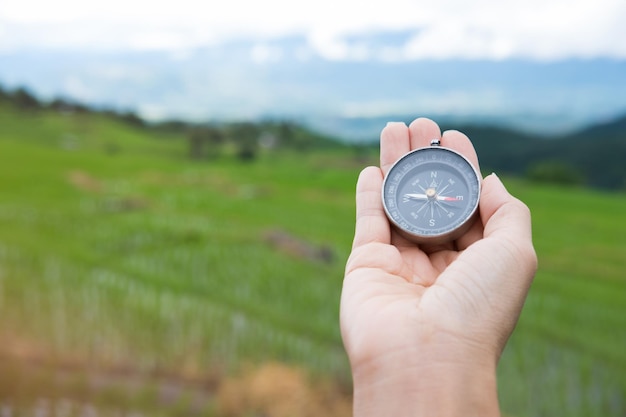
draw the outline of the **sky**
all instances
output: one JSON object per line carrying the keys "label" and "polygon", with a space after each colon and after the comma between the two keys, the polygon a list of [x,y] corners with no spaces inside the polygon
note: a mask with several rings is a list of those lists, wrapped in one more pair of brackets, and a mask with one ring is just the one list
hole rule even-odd
{"label": "sky", "polygon": [[307,117],[319,125],[334,125],[336,118],[373,118],[407,114],[455,115],[464,118],[484,117],[537,130],[570,129],[619,116],[626,110],[626,0],[217,0],[0,0],[0,85],[9,88],[24,86],[43,99],[63,97],[102,107],[133,110],[150,121],[171,117],[193,120],[246,119],[267,117]]}
{"label": "sky", "polygon": [[[389,0],[379,1],[357,0],[219,0],[172,0],[168,1],[152,0],[3,0],[0,4],[0,54],[26,49],[41,50],[88,49],[92,51],[169,51],[178,53],[240,39],[254,39],[260,43],[259,58],[268,58],[281,52],[263,48],[263,42],[291,36],[304,37],[312,51],[327,60],[366,60],[401,61],[424,59],[474,59],[503,60],[515,58],[548,61],[576,58],[597,58],[626,59],[626,0],[472,0]],[[373,34],[384,34],[388,36],[374,45],[366,39]],[[402,42],[394,42],[393,33],[402,34]]]}

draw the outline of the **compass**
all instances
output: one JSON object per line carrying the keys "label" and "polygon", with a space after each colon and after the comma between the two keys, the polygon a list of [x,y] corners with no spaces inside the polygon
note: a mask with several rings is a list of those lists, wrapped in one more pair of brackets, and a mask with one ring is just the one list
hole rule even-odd
{"label": "compass", "polygon": [[416,243],[439,244],[454,240],[467,231],[475,219],[479,202],[481,177],[469,160],[454,150],[441,146],[439,139],[432,140],[430,146],[416,149],[404,155],[391,167],[384,180],[382,190],[382,199],[385,212],[391,223],[403,236]]}

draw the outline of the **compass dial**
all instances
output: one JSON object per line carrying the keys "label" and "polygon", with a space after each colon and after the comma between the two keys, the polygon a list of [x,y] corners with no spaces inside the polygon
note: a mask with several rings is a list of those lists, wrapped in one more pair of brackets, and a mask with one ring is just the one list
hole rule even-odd
{"label": "compass dial", "polygon": [[476,214],[479,200],[481,178],[471,163],[459,153],[448,148],[438,146],[438,141],[434,141],[431,146],[411,151],[398,160],[390,169],[384,181],[382,192],[384,209],[392,224],[406,237],[418,243],[441,243],[456,239],[470,227]]}

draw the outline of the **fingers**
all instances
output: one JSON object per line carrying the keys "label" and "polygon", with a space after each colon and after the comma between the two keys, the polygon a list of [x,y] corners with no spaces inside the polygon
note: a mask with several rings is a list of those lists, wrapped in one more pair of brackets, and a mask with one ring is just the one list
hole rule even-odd
{"label": "fingers", "polygon": [[375,167],[367,167],[361,172],[357,183],[356,200],[356,219],[355,234],[353,244],[353,248],[361,246],[365,244],[375,242],[386,243],[390,243],[390,226],[383,209],[382,202],[381,192],[383,177],[381,170]]}
{"label": "fingers", "polygon": [[403,155],[410,151],[410,145],[409,132],[407,126],[402,122],[389,122],[381,132],[380,143],[380,164],[383,174],[385,175],[393,164]]}
{"label": "fingers", "polygon": [[471,142],[467,136],[460,132],[453,130],[444,132],[442,136],[439,126],[432,120],[425,118],[418,118],[411,123],[408,127],[402,122],[389,122],[381,132],[380,147],[380,165],[382,170],[385,175],[393,164],[401,157],[408,152],[415,149],[428,146],[433,139],[441,139],[441,145],[457,151],[463,155],[479,170],[478,158]]}
{"label": "fingers", "polygon": [[431,120],[424,118],[418,118],[408,127],[402,122],[391,122],[387,124],[381,133],[380,154],[380,163],[382,171],[386,175],[390,167],[402,156],[412,150],[420,147],[429,146],[431,139],[439,139],[441,136],[440,130],[437,124]]}
{"label": "fingers", "polygon": [[433,121],[426,118],[418,118],[411,123],[409,127],[411,150],[423,147],[429,146],[432,139],[441,139],[441,132],[439,126]]}
{"label": "fingers", "polygon": [[469,138],[464,134],[455,130],[444,131],[441,141],[441,146],[449,148],[461,154],[469,160],[477,171],[480,172],[478,158],[475,150]]}

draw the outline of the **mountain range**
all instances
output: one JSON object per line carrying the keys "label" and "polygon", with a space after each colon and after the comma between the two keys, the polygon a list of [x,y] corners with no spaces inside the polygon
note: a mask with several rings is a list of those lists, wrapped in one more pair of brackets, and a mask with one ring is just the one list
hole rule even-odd
{"label": "mountain range", "polygon": [[[593,124],[577,131],[563,134],[543,132],[539,134],[491,124],[468,123],[460,125],[449,120],[440,124],[441,130],[458,129],[469,136],[480,158],[480,164],[483,172],[495,171],[503,174],[528,177],[535,181],[551,182],[563,185],[584,185],[598,189],[626,190],[626,115],[609,122]],[[31,118],[43,112],[54,114],[58,117],[73,114],[80,118],[96,112],[138,129],[149,129],[153,134],[167,133],[179,138],[187,138],[191,147],[190,152],[194,159],[202,159],[206,155],[201,148],[213,146],[213,155],[217,155],[223,141],[229,141],[237,150],[239,157],[254,158],[258,146],[268,146],[266,138],[272,138],[273,147],[289,148],[301,151],[314,148],[329,149],[351,146],[358,152],[378,147],[377,141],[364,141],[355,146],[341,137],[326,135],[289,120],[266,120],[255,123],[250,121],[230,123],[192,123],[179,120],[165,120],[161,122],[147,122],[133,112],[117,112],[110,109],[98,109],[84,103],[71,102],[63,99],[42,100],[22,88],[7,90],[0,88],[0,104],[6,103],[5,109],[0,107],[0,117],[6,109],[10,113],[12,108]]]}
{"label": "mountain range", "polygon": [[372,141],[386,121],[411,119],[418,116],[428,116],[438,121],[458,125],[470,123],[513,127],[537,134],[561,134],[578,130],[587,125],[614,119],[626,112],[626,61],[603,59],[551,61],[505,60],[501,61],[433,60],[404,61],[381,57],[365,57],[348,60],[335,60],[317,55],[302,37],[290,37],[267,41],[241,40],[183,51],[136,52],[36,49],[0,53],[0,83],[7,87],[25,86],[42,98],[65,97],[103,107],[134,111],[149,121],[170,118],[204,121],[276,118],[293,120],[328,134],[352,141]]}
{"label": "mountain range", "polygon": [[482,172],[493,172],[527,176],[537,180],[543,180],[565,184],[582,184],[595,189],[626,189],[626,165],[623,161],[626,157],[626,114],[612,121],[593,124],[571,133],[542,136],[500,127],[473,125],[459,126],[459,129],[468,135],[472,141],[480,158]]}

